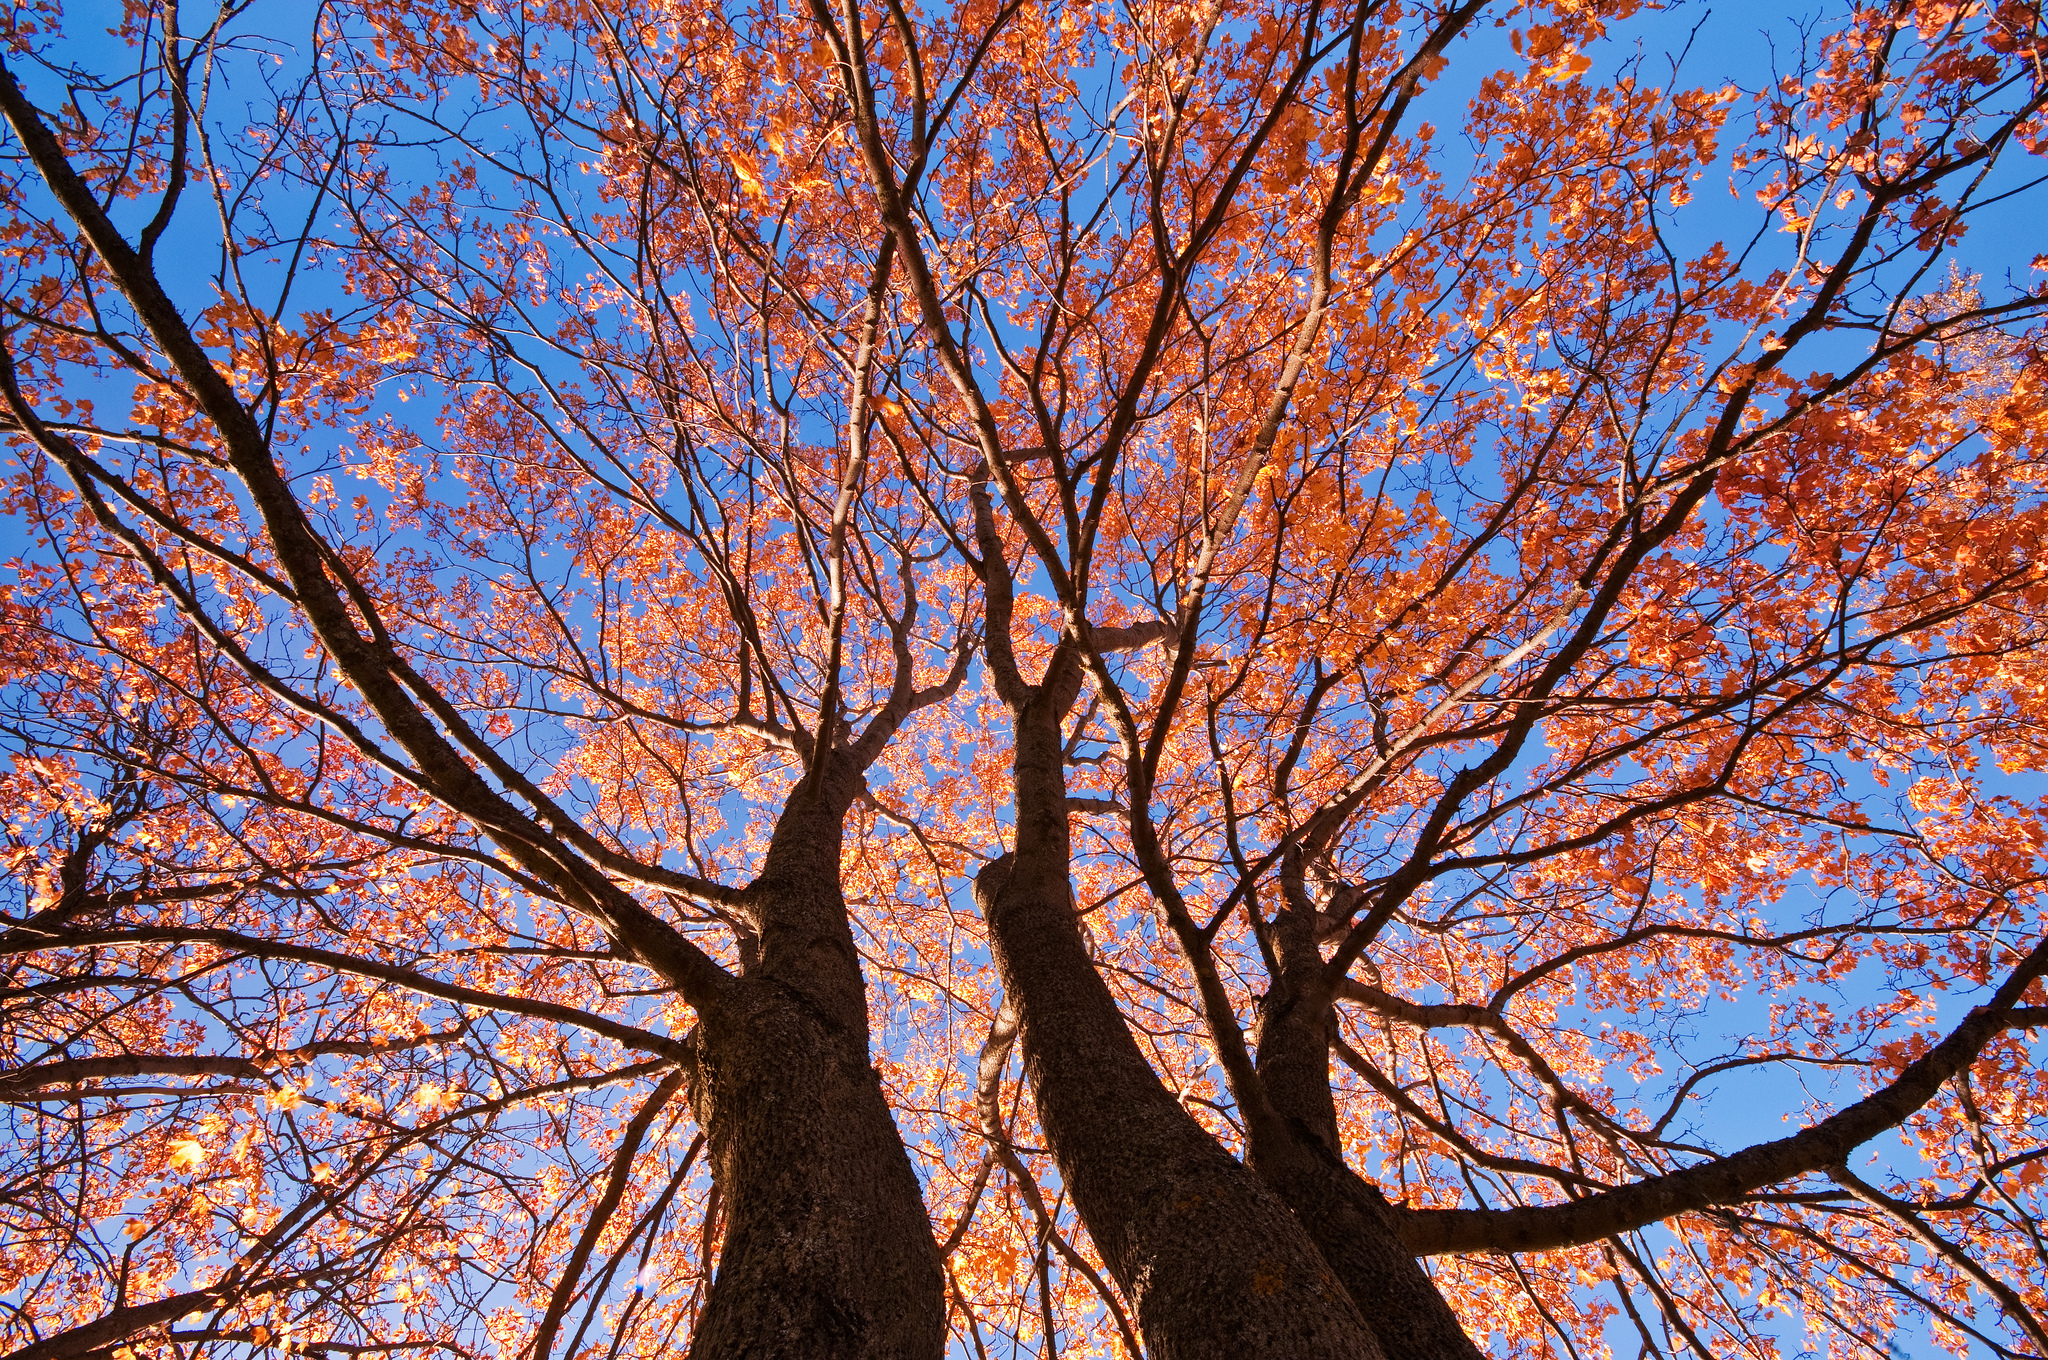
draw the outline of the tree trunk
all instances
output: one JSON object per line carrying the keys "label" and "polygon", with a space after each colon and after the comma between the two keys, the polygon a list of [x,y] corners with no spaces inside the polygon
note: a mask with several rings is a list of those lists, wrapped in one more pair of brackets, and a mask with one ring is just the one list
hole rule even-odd
{"label": "tree trunk", "polygon": [[943,1274],[921,1192],[870,1061],[865,993],[839,879],[844,800],[820,795],[809,778],[792,796],[772,839],[762,874],[747,892],[761,931],[758,957],[715,1006],[702,1012],[693,1038],[696,1060],[690,1090],[727,1216],[724,1245],[704,1315],[691,1350],[693,1360],[733,1357],[897,1357],[939,1360],[945,1349]]}
{"label": "tree trunk", "polygon": [[1071,894],[1060,723],[1076,687],[1057,659],[1046,682],[1016,716],[1017,850],[984,869],[974,884],[1004,984],[1021,1015],[1024,1065],[1043,1128],[1075,1205],[1121,1289],[1133,1303],[1147,1349],[1156,1360],[1343,1357],[1379,1360],[1380,1352],[1360,1313],[1294,1217],[1253,1173],[1226,1152],[1169,1094],[1136,1045],[1081,940]]}
{"label": "tree trunk", "polygon": [[1480,1353],[1419,1262],[1402,1243],[1393,1214],[1381,1193],[1343,1162],[1329,1077],[1330,1004],[1321,1000],[1321,956],[1315,945],[1313,919],[1285,907],[1276,921],[1272,936],[1280,968],[1261,1007],[1256,1060],[1261,1083],[1278,1119],[1251,1129],[1248,1160],[1300,1220],[1374,1331],[1387,1360],[1479,1360]]}

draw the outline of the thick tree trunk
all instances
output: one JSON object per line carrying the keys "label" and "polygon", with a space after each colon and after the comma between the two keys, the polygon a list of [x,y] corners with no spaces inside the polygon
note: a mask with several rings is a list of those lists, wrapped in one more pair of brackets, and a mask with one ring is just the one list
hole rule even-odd
{"label": "thick tree trunk", "polygon": [[1134,1305],[1145,1344],[1154,1360],[1341,1357],[1378,1360],[1380,1353],[1359,1311],[1294,1218],[1257,1176],[1228,1154],[1169,1094],[1141,1053],[1081,940],[1071,895],[1060,724],[1073,690],[1052,679],[1017,714],[1017,850],[984,869],[974,884],[1005,985],[1021,1016],[1024,1065],[1048,1141],[1079,1212],[1120,1287]]}
{"label": "thick tree trunk", "polygon": [[1387,1360],[1479,1360],[1480,1353],[1417,1260],[1402,1243],[1392,1211],[1381,1194],[1343,1162],[1329,1077],[1329,1004],[1318,1001],[1322,960],[1315,944],[1312,921],[1293,909],[1282,909],[1272,934],[1281,969],[1261,1009],[1256,1060],[1261,1083],[1278,1119],[1250,1132],[1249,1161],[1300,1220],[1373,1329]]}
{"label": "thick tree trunk", "polygon": [[945,1348],[943,1273],[920,1190],[870,1060],[865,993],[839,880],[843,800],[821,797],[806,780],[779,821],[761,876],[747,891],[761,929],[758,959],[697,1024],[691,1092],[727,1217],[723,1252],[691,1354],[694,1360],[733,1357],[897,1357],[938,1360]]}

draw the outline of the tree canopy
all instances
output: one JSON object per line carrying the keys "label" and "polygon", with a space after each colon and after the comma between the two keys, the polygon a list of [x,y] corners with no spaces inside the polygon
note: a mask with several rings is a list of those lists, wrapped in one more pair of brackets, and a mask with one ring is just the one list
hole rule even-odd
{"label": "tree canopy", "polygon": [[957,0],[399,2],[94,8],[25,0],[0,18],[0,437],[7,444],[0,720],[8,885],[0,904],[0,1346],[15,1357],[999,1357],[1875,1356],[1913,1346],[2048,1360],[2048,261],[2025,239],[2043,195],[2048,23],[2035,0],[1838,4],[1766,31],[1640,0]]}

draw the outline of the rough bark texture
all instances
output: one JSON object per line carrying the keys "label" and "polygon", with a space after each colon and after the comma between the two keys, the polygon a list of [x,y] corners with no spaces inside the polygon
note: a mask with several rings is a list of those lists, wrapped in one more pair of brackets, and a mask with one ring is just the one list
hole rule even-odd
{"label": "rough bark texture", "polygon": [[1293,909],[1282,909],[1272,933],[1280,970],[1261,1008],[1256,1059],[1259,1076],[1277,1118],[1251,1130],[1248,1160],[1300,1220],[1366,1319],[1388,1360],[1479,1360],[1480,1353],[1400,1235],[1392,1212],[1381,1193],[1343,1162],[1328,1068],[1330,1007],[1321,996],[1322,959],[1315,945],[1313,919]]}
{"label": "rough bark texture", "polygon": [[1069,850],[1059,726],[1073,690],[1035,693],[1017,715],[1017,850],[983,869],[974,885],[1005,985],[1021,1015],[1024,1064],[1044,1130],[1076,1207],[1121,1289],[1133,1303],[1148,1353],[1157,1360],[1381,1356],[1365,1321],[1297,1221],[1254,1174],[1230,1155],[1171,1097],[1139,1050],[1081,940],[1068,881]]}
{"label": "rough bark texture", "polygon": [[723,1252],[691,1355],[699,1360],[730,1357],[912,1357],[935,1360],[945,1351],[943,1273],[919,1188],[871,1063],[864,988],[839,882],[841,805],[829,806],[806,785],[791,800],[773,838],[762,875],[747,892],[761,928],[758,960],[698,1021],[691,1093],[727,1214]]}

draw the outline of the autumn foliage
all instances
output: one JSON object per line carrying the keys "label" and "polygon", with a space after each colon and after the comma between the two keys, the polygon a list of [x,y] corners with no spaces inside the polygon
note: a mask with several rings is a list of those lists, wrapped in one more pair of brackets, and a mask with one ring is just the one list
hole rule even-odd
{"label": "autumn foliage", "polygon": [[1843,6],[1760,37],[1634,0],[1257,0],[495,4],[458,0],[106,10],[27,0],[0,18],[0,411],[8,556],[1,584],[0,1348],[15,1356],[732,1356],[1872,1356],[1893,1346],[2048,1360],[2048,259],[2024,243],[2041,212],[2048,20],[2033,0]]}

